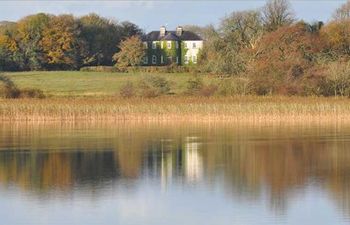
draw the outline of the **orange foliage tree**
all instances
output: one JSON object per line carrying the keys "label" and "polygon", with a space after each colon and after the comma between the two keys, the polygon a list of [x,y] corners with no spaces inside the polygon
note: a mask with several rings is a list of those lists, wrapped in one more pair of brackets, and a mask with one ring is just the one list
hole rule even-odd
{"label": "orange foliage tree", "polygon": [[319,53],[323,51],[323,43],[320,38],[319,32],[312,32],[309,25],[301,22],[290,26],[283,27],[274,32],[268,33],[263,37],[254,51],[255,59],[249,66],[249,72],[253,91],[257,94],[303,94],[306,90],[310,80],[317,78],[312,71],[317,59]]}
{"label": "orange foliage tree", "polygon": [[78,25],[76,21],[72,15],[62,15],[58,16],[55,16],[51,18],[49,25],[44,31],[44,36],[42,40],[42,45],[47,57],[48,64],[53,68],[75,69],[80,66],[81,54],[83,51],[83,42],[80,41],[79,36],[79,29]]}
{"label": "orange foliage tree", "polygon": [[321,31],[321,35],[324,40],[326,43],[328,51],[331,55],[334,60],[340,56],[342,57],[345,56],[350,56],[350,21],[349,19],[347,20],[343,20],[333,21],[327,24]]}

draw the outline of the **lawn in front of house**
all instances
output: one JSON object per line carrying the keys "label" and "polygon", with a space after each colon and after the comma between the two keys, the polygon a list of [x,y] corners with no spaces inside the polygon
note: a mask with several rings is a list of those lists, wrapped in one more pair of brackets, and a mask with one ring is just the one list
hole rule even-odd
{"label": "lawn in front of house", "polygon": [[[4,73],[9,77],[10,77],[19,88],[34,88],[41,89],[48,96],[58,96],[62,97],[77,96],[92,96],[96,97],[101,96],[111,96],[119,93],[120,87],[128,81],[134,82],[136,84],[143,77],[151,74],[139,73],[122,73],[100,72],[61,71],[35,71],[33,72],[14,72]],[[168,73],[166,74],[157,74],[157,75],[166,77],[170,82],[172,87],[171,91],[177,94],[185,91],[186,87],[186,82],[192,75],[189,73]],[[207,76],[203,76],[205,81],[210,82],[210,80],[215,79]]]}

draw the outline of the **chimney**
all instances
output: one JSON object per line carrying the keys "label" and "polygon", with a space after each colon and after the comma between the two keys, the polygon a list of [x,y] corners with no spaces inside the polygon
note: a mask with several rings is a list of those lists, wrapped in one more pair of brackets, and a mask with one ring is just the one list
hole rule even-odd
{"label": "chimney", "polygon": [[163,37],[165,36],[166,32],[166,28],[167,27],[164,26],[160,27],[160,36]]}
{"label": "chimney", "polygon": [[176,34],[177,36],[181,36],[183,32],[183,28],[180,26],[179,25],[176,29]]}

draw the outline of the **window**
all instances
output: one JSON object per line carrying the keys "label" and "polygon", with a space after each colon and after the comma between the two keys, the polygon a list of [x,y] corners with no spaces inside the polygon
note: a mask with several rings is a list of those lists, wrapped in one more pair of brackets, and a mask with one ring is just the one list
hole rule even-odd
{"label": "window", "polygon": [[157,46],[156,42],[152,42],[152,49],[156,49],[157,47]]}
{"label": "window", "polygon": [[185,64],[188,64],[188,56],[184,56],[184,60]]}
{"label": "window", "polygon": [[194,56],[192,58],[193,63],[197,63],[197,58],[198,57]]}
{"label": "window", "polygon": [[163,55],[161,55],[161,64],[165,63],[164,62]]}
{"label": "window", "polygon": [[161,45],[161,49],[165,48],[163,47],[164,43],[162,40]]}
{"label": "window", "polygon": [[167,44],[167,48],[170,49],[171,49],[172,45],[171,41],[168,41]]}
{"label": "window", "polygon": [[185,48],[188,48],[188,43],[186,41],[184,44]]}
{"label": "window", "polygon": [[152,57],[152,64],[156,64],[157,62],[157,58],[154,54]]}
{"label": "window", "polygon": [[192,45],[193,48],[195,49],[197,47],[195,42],[193,42]]}
{"label": "window", "polygon": [[177,55],[176,60],[177,65],[179,62],[179,57]]}
{"label": "window", "polygon": [[144,42],[144,48],[147,49],[148,47],[148,43],[146,42]]}
{"label": "window", "polygon": [[179,43],[177,41],[175,42],[176,48],[177,50],[179,47]]}
{"label": "window", "polygon": [[148,64],[148,57],[146,55],[143,59],[143,63],[146,64]]}

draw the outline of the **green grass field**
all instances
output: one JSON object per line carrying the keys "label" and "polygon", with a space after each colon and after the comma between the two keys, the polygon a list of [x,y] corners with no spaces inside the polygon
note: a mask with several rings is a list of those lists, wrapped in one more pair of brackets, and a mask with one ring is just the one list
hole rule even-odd
{"label": "green grass field", "polygon": [[[136,83],[143,77],[150,74],[128,73],[85,72],[63,71],[58,72],[30,72],[6,73],[20,89],[29,88],[39,88],[49,97],[44,99],[31,99],[27,98],[13,99],[0,99],[0,121],[91,121],[149,120],[163,121],[248,121],[259,122],[264,121],[281,122],[292,121],[307,122],[313,121],[323,123],[327,121],[332,122],[350,123],[350,98],[301,97],[273,96],[213,96],[209,98],[202,96],[188,96],[180,94],[186,90],[187,81],[191,78],[191,74],[182,73],[156,74],[166,77],[172,87],[171,91],[178,95],[168,95],[151,98],[138,97],[127,99],[120,97],[119,92],[122,85],[129,81]],[[219,78],[202,76],[204,83],[208,84],[218,81]]]}
{"label": "green grass field", "polygon": [[[57,71],[45,72],[39,71],[41,72],[22,72],[4,73],[12,79],[19,88],[37,88],[43,90],[46,95],[51,96],[112,96],[119,92],[121,86],[128,81],[132,81],[137,82],[142,76],[148,74],[132,73],[119,73],[97,72],[62,71]],[[191,74],[183,73],[171,73],[167,74],[159,74],[165,77],[172,83],[172,91],[175,93],[182,93],[185,89],[186,81],[190,78]],[[205,77],[205,80],[216,79]]]}

